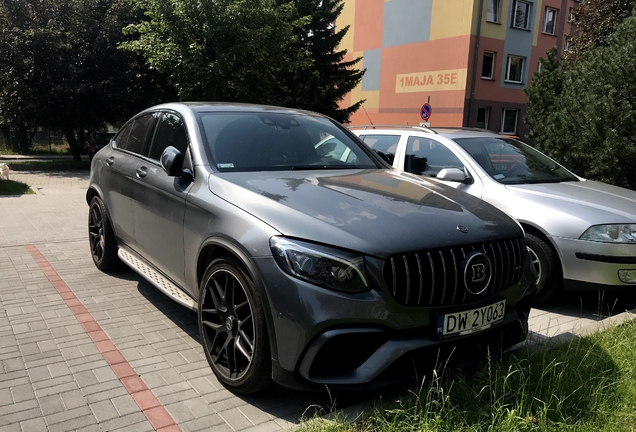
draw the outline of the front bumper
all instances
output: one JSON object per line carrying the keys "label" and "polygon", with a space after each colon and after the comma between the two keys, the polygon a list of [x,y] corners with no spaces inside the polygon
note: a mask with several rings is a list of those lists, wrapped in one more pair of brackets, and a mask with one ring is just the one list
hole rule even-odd
{"label": "front bumper", "polygon": [[293,278],[281,271],[272,258],[257,258],[255,262],[266,284],[265,290],[268,300],[276,343],[273,365],[273,379],[286,387],[303,389],[322,388],[327,385],[333,388],[371,388],[415,377],[414,369],[426,371],[438,366],[453,367],[479,361],[487,349],[494,351],[507,348],[524,340],[528,331],[527,322],[535,291],[529,263],[521,280],[504,291],[477,304],[461,306],[467,309],[491,303],[497,298],[506,298],[506,311],[504,321],[479,333],[442,340],[435,336],[436,314],[449,312],[447,307],[422,308],[400,306],[388,295],[377,277],[371,278],[375,285],[370,292],[352,295],[327,290]]}
{"label": "front bumper", "polygon": [[550,238],[556,246],[562,264],[566,290],[587,290],[620,288],[632,286],[636,287],[636,284],[629,284],[622,281],[619,276],[619,270],[636,270],[636,244],[617,244],[596,242],[556,237]]}

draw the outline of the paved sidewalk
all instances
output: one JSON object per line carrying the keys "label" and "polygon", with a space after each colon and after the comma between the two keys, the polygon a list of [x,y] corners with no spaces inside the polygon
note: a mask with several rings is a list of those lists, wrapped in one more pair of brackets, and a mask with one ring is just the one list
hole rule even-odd
{"label": "paved sidewalk", "polygon": [[[229,392],[216,380],[203,355],[198,338],[197,319],[194,313],[177,305],[130,270],[124,269],[106,274],[96,269],[91,259],[86,236],[87,206],[84,197],[88,182],[88,172],[57,173],[11,172],[12,179],[25,182],[35,188],[39,194],[16,197],[0,197],[0,432],[27,431],[112,431],[116,430],[149,431],[157,430],[274,431],[294,428],[305,414],[311,416],[316,409],[325,413],[332,404],[327,396],[280,389],[259,397],[238,397]],[[597,320],[593,317],[570,316],[536,309],[532,312],[530,324],[534,339],[567,333]]]}

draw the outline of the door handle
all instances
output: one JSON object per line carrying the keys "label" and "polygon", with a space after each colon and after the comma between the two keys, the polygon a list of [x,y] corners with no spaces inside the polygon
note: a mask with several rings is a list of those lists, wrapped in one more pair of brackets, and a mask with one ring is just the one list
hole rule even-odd
{"label": "door handle", "polygon": [[114,156],[110,156],[106,161],[106,164],[110,166],[114,164],[115,159]]}
{"label": "door handle", "polygon": [[143,178],[147,176],[148,172],[147,167],[143,166],[142,167],[138,167],[136,170],[136,173],[139,178]]}

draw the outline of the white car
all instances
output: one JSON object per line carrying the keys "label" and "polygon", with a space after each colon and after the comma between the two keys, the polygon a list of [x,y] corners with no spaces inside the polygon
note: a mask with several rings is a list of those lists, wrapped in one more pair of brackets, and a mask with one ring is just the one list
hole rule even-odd
{"label": "white car", "polygon": [[636,286],[636,192],[607,184],[581,178],[534,148],[516,139],[477,129],[374,126],[349,127],[368,145],[383,155],[398,171],[428,177],[481,198],[508,213],[520,222],[526,233],[526,242],[539,276],[537,280],[538,292],[536,302],[546,301],[560,288],[573,291],[605,289]]}

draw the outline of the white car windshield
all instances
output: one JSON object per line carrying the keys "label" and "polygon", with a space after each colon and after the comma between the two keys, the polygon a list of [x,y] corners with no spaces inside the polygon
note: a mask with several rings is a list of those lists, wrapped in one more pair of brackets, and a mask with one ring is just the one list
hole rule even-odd
{"label": "white car windshield", "polygon": [[503,184],[553,183],[569,181],[578,181],[577,177],[560,165],[532,147],[515,139],[499,137],[480,137],[478,138],[458,138],[453,140],[458,144],[496,181]]}

